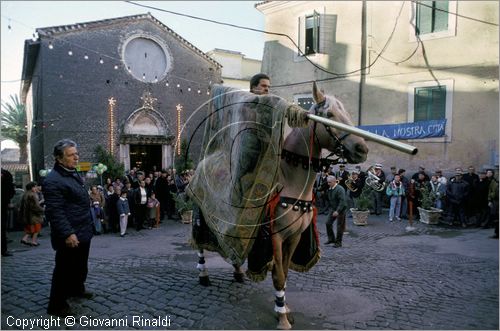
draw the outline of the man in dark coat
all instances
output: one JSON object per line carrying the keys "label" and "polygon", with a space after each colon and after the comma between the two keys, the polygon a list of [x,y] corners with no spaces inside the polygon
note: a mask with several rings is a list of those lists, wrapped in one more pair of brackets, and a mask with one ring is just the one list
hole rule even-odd
{"label": "man in dark coat", "polygon": [[85,283],[88,271],[88,259],[91,240],[93,233],[93,224],[91,215],[90,198],[81,178],[75,169],[79,159],[76,142],[65,138],[55,144],[53,154],[56,161],[53,169],[44,180],[43,190],[46,206],[46,218],[50,224],[52,248],[56,251],[50,296],[47,312],[52,315],[63,316],[73,315],[66,300],[70,297],[91,298],[93,294],[85,291]]}
{"label": "man in dark coat", "polygon": [[451,222],[454,223],[457,218],[464,229],[467,225],[467,223],[464,206],[464,203],[469,191],[469,184],[462,179],[463,171],[458,167],[455,172],[455,177],[451,180],[447,186],[446,196],[448,200],[451,219]]}
{"label": "man in dark coat", "polygon": [[160,220],[164,219],[166,213],[169,196],[170,195],[169,190],[167,176],[167,171],[163,170],[160,177],[156,180],[154,191],[156,194],[156,196],[160,203]]}
{"label": "man in dark coat", "polygon": [[8,208],[11,201],[15,194],[15,187],[12,174],[4,168],[1,168],[1,253],[3,257],[13,255],[7,249],[7,233],[6,233],[8,221]]}

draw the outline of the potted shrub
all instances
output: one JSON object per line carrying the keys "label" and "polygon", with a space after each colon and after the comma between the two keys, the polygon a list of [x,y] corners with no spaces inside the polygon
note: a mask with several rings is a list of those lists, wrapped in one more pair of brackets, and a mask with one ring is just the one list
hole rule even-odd
{"label": "potted shrub", "polygon": [[367,225],[368,217],[370,213],[369,209],[372,208],[371,192],[371,188],[366,185],[362,188],[362,192],[355,204],[355,208],[351,208],[350,210],[352,214],[353,218],[353,223],[356,225]]}
{"label": "potted shrub", "polygon": [[437,197],[434,192],[432,192],[429,188],[425,186],[419,189],[420,193],[419,201],[420,205],[418,208],[419,213],[421,222],[427,224],[438,224],[443,210],[434,207]]}
{"label": "potted shrub", "polygon": [[170,194],[171,194],[175,203],[176,208],[181,217],[183,223],[188,224],[192,222],[193,208],[193,203],[191,199],[184,193],[178,195],[175,193],[171,192]]}

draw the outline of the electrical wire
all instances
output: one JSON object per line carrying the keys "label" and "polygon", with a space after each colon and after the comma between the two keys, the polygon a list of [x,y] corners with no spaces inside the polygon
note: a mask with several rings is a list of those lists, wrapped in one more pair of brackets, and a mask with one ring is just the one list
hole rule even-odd
{"label": "electrical wire", "polygon": [[[156,7],[133,2],[134,1],[124,1],[127,3],[141,7],[168,13],[180,16],[212,23],[231,27],[241,29],[257,32],[285,37],[291,42],[298,51],[300,55],[304,57],[308,62],[318,69],[325,73],[330,74],[337,77],[329,78],[330,79],[344,78],[346,77],[370,68],[372,66],[377,62],[381,54],[377,56],[373,62],[366,67],[344,73],[339,73],[328,70],[318,65],[309,59],[309,57],[300,50],[300,48],[290,36],[284,33],[280,33],[242,26],[210,19],[176,12]],[[387,47],[394,34],[395,28],[405,2],[403,2],[394,27],[390,36],[381,53],[383,53]],[[289,86],[292,86],[289,84],[284,85],[273,85],[274,88]],[[292,85],[297,85],[300,83],[296,83]]]}

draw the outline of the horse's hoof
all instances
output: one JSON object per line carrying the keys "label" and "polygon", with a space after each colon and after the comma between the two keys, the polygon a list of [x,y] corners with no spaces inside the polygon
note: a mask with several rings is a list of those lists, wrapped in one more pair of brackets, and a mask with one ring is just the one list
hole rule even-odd
{"label": "horse's hoof", "polygon": [[285,305],[287,318],[291,325],[292,323],[292,326],[295,322],[292,314],[290,309],[289,309],[288,305]]}
{"label": "horse's hoof", "polygon": [[244,283],[244,273],[241,273],[233,272],[233,276],[236,282],[240,283]]}
{"label": "horse's hoof", "polygon": [[284,330],[290,330],[292,327],[289,321],[288,322],[287,314],[283,313],[278,313],[278,317],[279,321],[277,328],[277,329]]}
{"label": "horse's hoof", "polygon": [[199,280],[200,285],[205,286],[210,286],[211,284],[209,277],[210,276],[201,276],[200,275]]}

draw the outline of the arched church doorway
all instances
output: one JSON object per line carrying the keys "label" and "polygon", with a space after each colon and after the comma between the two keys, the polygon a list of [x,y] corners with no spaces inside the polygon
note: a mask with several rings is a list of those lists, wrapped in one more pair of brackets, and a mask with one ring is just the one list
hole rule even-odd
{"label": "arched church doorway", "polygon": [[158,171],[162,169],[162,145],[152,145],[130,144],[130,167],[136,167],[147,172]]}
{"label": "arched church doorway", "polygon": [[173,154],[173,145],[174,137],[171,133],[168,125],[163,115],[153,108],[154,99],[149,92],[144,92],[142,99],[144,103],[142,107],[136,110],[127,118],[122,127],[120,134],[120,161],[125,165],[125,170],[129,170],[134,167],[147,172],[152,171],[155,167],[158,171],[172,166]]}

